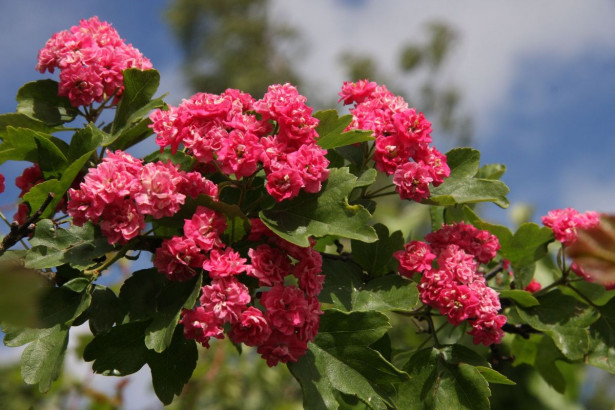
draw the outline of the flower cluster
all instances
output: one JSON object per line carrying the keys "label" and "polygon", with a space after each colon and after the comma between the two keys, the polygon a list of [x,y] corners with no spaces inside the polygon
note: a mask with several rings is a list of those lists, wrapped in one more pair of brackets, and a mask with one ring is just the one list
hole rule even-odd
{"label": "flower cluster", "polygon": [[74,224],[81,226],[88,221],[99,224],[102,232],[111,244],[125,243],[139,234],[145,226],[145,215],[150,215],[155,219],[173,215],[179,211],[187,196],[196,197],[201,194],[217,197],[217,186],[196,172],[187,173],[179,170],[174,164],[160,162],[143,164],[143,161],[121,151],[114,152],[107,152],[106,156],[98,166],[89,170],[79,188],[69,190],[70,199],[67,206],[67,211],[73,218]]}
{"label": "flower cluster", "polygon": [[[280,363],[295,362],[307,351],[307,342],[313,340],[317,332],[321,311],[317,296],[321,292],[323,281],[321,255],[311,247],[305,248],[298,247],[276,236],[257,219],[252,221],[252,230],[248,239],[260,244],[248,251],[249,262],[218,239],[222,224],[213,211],[209,212],[204,208],[196,213],[200,215],[196,220],[202,222],[204,212],[209,215],[205,229],[195,235],[192,229],[195,218],[184,225],[185,238],[180,241],[191,241],[191,245],[182,247],[172,262],[169,256],[175,247],[169,246],[156,254],[155,265],[172,279],[185,279],[184,274],[178,275],[177,271],[194,273],[199,263],[202,268],[209,272],[210,284],[202,287],[200,305],[191,310],[183,309],[181,322],[184,326],[184,335],[208,347],[210,338],[224,338],[224,324],[230,324],[229,338],[234,342],[254,346],[271,367]],[[248,305],[254,301],[247,286],[238,279],[240,274],[244,273],[258,280],[259,289],[270,288],[256,296],[264,310]],[[284,282],[289,275],[294,276],[299,286],[288,285]],[[195,241],[196,237],[208,237],[205,241]],[[187,260],[186,267],[180,265]]]}
{"label": "flower cluster", "polygon": [[101,102],[111,97],[117,102],[123,91],[123,70],[130,68],[136,68],[144,70],[153,68],[151,62],[130,44],[125,44],[115,29],[108,22],[101,22],[96,16],[87,20],[83,19],[78,26],[54,34],[39,52],[36,69],[42,73],[48,71],[53,73],[56,67],[60,69],[59,95],[68,97],[73,106],[86,106],[96,102]]}
{"label": "flower cluster", "polygon": [[385,86],[364,80],[355,83],[345,82],[340,93],[340,100],[346,105],[354,104],[350,111],[354,119],[346,130],[361,129],[373,131],[375,138],[375,149],[373,157],[376,168],[380,171],[393,176],[393,182],[401,198],[422,201],[430,196],[429,185],[438,186],[451,173],[446,161],[446,156],[431,146],[431,125],[421,113],[409,107],[402,97],[394,95]]}
{"label": "flower cluster", "polygon": [[169,107],[167,111],[157,110],[150,115],[152,129],[157,135],[156,142],[162,148],[169,146],[174,154],[181,144],[200,162],[214,167],[227,175],[234,174],[237,179],[250,176],[261,168],[265,170],[267,180],[265,185],[269,194],[279,201],[297,196],[302,189],[310,193],[320,192],[321,185],[328,177],[328,161],[325,157],[326,151],[316,145],[318,120],[312,116],[312,108],[306,105],[306,98],[298,93],[294,85],[271,85],[263,98],[258,101],[248,94],[230,88],[220,95],[198,93],[184,101],[177,107]]}
{"label": "flower cluster", "polygon": [[416,273],[423,273],[418,287],[422,302],[436,309],[448,319],[451,324],[458,325],[463,321],[468,321],[472,327],[469,333],[473,336],[475,344],[482,343],[486,345],[500,342],[503,335],[502,327],[506,321],[506,317],[497,313],[501,308],[497,292],[487,286],[484,276],[478,270],[479,263],[487,263],[494,258],[499,247],[499,243],[496,237],[488,232],[463,223],[442,226],[440,230],[428,234],[425,238],[429,242],[412,241],[405,245],[404,249],[393,254],[399,262],[399,271],[402,276],[411,277]]}
{"label": "flower cluster", "polygon": [[577,228],[585,229],[589,229],[598,225],[600,221],[600,217],[599,213],[593,211],[589,211],[585,213],[580,213],[576,210],[572,208],[550,210],[547,215],[542,217],[542,223],[547,227],[552,229],[556,240],[560,241],[564,246],[568,246],[574,243],[577,239]]}

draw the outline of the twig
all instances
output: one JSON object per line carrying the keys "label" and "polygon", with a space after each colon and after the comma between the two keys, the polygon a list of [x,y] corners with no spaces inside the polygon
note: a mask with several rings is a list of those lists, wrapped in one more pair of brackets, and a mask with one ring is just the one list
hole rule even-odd
{"label": "twig", "polygon": [[0,245],[0,256],[22,239],[30,235],[35,230],[35,224],[49,204],[51,203],[55,195],[54,193],[49,193],[47,197],[37,211],[22,224],[20,225],[16,222],[11,223],[10,228],[10,232],[5,236]]}

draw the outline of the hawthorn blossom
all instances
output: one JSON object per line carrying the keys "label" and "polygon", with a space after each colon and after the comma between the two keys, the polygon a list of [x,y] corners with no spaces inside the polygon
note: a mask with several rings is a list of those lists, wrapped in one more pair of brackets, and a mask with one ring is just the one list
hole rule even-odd
{"label": "hawthorn blossom", "polygon": [[123,92],[123,70],[130,68],[137,68],[141,70],[152,69],[152,63],[131,45],[124,42],[114,28],[108,22],[102,22],[96,17],[92,17],[88,20],[82,19],[79,25],[53,35],[39,52],[36,69],[42,73],[48,71],[53,73],[56,68],[60,69],[60,80],[58,94],[68,98],[73,106],[86,106],[96,102],[100,102],[113,97],[112,103],[117,103]]}
{"label": "hawthorn blossom", "polygon": [[577,232],[576,228],[588,229],[597,226],[600,221],[600,217],[599,213],[593,211],[589,211],[585,213],[580,213],[576,210],[572,208],[550,210],[547,215],[542,217],[542,223],[547,227],[552,229],[556,240],[560,241],[564,246],[568,246],[574,243],[577,239]]}

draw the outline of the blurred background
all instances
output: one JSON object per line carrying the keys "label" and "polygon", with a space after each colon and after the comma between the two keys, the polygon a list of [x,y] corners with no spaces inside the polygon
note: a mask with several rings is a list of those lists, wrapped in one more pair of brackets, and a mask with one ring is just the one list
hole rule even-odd
{"label": "blurred background", "polygon": [[[316,109],[335,107],[341,82],[366,78],[382,83],[405,98],[433,122],[434,145],[444,152],[455,146],[471,146],[481,150],[483,163],[505,163],[508,169],[503,179],[510,187],[511,210],[504,211],[492,205],[480,208],[483,218],[511,226],[522,220],[536,221],[549,210],[571,206],[581,210],[615,211],[615,176],[611,170],[615,150],[615,1],[597,0],[589,5],[571,0],[528,2],[422,2],[414,0],[226,0],[169,0],[88,2],[33,0],[19,2],[0,0],[0,51],[0,112],[14,112],[16,91],[26,82],[51,77],[35,72],[37,52],[54,32],[67,29],[82,19],[96,15],[113,24],[122,37],[150,58],[161,74],[159,94],[169,93],[166,101],[174,105],[198,91],[218,93],[227,88],[239,88],[260,98],[270,83],[292,82]],[[250,351],[239,357],[228,343],[215,343],[210,351],[203,352],[199,367],[181,400],[177,400],[170,408],[301,409],[300,390],[285,368],[270,369]],[[125,379],[92,376],[89,366],[69,357],[63,378],[49,395],[41,396],[20,382],[18,366],[19,349],[0,347],[0,409],[40,408],[153,409],[161,407],[152,392],[147,368]],[[494,390],[494,408],[551,408],[613,408],[607,389],[612,380],[601,373],[563,366],[562,371],[575,387],[560,396],[529,368],[508,369],[521,381],[518,387]],[[10,218],[14,214],[18,191],[13,182],[26,165],[8,162],[0,166],[8,187],[0,197],[0,210]],[[385,208],[382,220],[403,225],[406,236],[423,221],[423,212],[415,206],[397,213]],[[133,155],[144,155],[157,149],[152,138],[135,148]],[[77,331],[70,345],[78,350],[81,345]],[[413,335],[399,334],[400,341]]]}

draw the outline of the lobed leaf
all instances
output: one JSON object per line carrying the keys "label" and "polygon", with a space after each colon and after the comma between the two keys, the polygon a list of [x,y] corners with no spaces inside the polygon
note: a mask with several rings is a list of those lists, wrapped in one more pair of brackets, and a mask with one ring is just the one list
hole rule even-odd
{"label": "lobed leaf", "polygon": [[67,122],[74,120],[78,113],[78,110],[72,106],[69,99],[58,95],[58,82],[50,79],[46,79],[27,83],[19,89],[16,98],[18,103],[17,108],[17,113],[24,114],[30,117],[41,121],[50,126],[60,125]]}
{"label": "lobed leaf", "polygon": [[328,180],[324,183],[321,192],[317,194],[310,194],[302,193],[296,198],[278,203],[271,209],[261,211],[259,215],[262,221],[273,231],[284,239],[297,245],[307,247],[310,237],[320,237],[328,235],[335,235],[365,242],[373,242],[378,239],[375,230],[368,225],[371,215],[362,205],[349,205],[348,197],[357,184],[357,177],[351,174],[347,168],[331,169]]}

